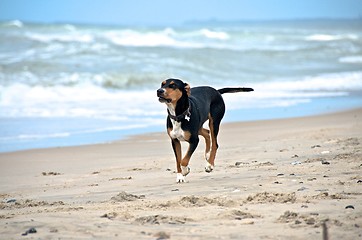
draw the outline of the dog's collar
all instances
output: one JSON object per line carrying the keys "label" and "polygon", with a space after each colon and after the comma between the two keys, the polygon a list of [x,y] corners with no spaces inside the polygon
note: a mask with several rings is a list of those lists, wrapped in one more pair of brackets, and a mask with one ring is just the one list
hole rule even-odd
{"label": "dog's collar", "polygon": [[178,122],[183,121],[181,120],[186,119],[188,121],[190,120],[191,112],[191,107],[189,106],[182,114],[175,116],[170,113],[167,109],[168,115],[172,120],[174,120]]}

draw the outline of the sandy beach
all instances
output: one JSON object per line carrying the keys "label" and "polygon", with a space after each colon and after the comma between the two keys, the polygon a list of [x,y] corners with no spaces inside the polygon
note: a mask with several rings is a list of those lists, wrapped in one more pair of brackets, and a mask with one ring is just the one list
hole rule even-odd
{"label": "sandy beach", "polygon": [[220,146],[216,160],[215,170],[211,173],[204,172],[204,143],[201,141],[190,163],[191,173],[186,177],[187,183],[176,184],[175,162],[171,145],[166,132],[143,135],[116,142],[94,145],[0,153],[0,239],[220,239],[324,239],[362,239],[362,108],[348,111],[317,116],[299,118],[222,124],[219,137]]}

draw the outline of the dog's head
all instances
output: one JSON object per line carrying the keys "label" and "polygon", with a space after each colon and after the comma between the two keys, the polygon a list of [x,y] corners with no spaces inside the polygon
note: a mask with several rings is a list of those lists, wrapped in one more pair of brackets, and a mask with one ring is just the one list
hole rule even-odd
{"label": "dog's head", "polygon": [[190,86],[182,81],[178,79],[167,79],[161,83],[161,87],[157,91],[157,96],[159,97],[159,101],[162,103],[169,103],[176,104],[179,99],[183,96],[190,96],[191,93]]}

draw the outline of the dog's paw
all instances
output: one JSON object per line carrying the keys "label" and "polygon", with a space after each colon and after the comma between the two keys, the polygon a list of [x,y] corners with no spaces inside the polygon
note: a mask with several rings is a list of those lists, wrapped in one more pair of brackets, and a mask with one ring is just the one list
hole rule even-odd
{"label": "dog's paw", "polygon": [[208,162],[207,161],[205,168],[205,172],[209,173],[213,171],[214,167],[215,166],[213,166]]}
{"label": "dog's paw", "polygon": [[187,166],[181,166],[182,174],[183,176],[187,176],[190,172],[190,168]]}
{"label": "dog's paw", "polygon": [[181,174],[183,173],[177,173],[176,182],[178,183],[182,183],[186,182],[184,175]]}

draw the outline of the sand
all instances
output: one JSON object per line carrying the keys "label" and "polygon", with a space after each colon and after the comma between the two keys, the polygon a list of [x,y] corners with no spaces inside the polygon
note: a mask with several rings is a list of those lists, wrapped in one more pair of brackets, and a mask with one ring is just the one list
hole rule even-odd
{"label": "sand", "polygon": [[204,143],[201,142],[190,162],[191,173],[186,177],[187,183],[176,184],[175,162],[169,138],[165,132],[132,137],[126,140],[110,143],[86,146],[34,150],[0,154],[0,239],[211,239],[324,239],[362,239],[362,108],[348,111],[318,116],[299,118],[222,124],[219,139],[220,147],[217,155],[215,170],[211,173],[204,172]]}

